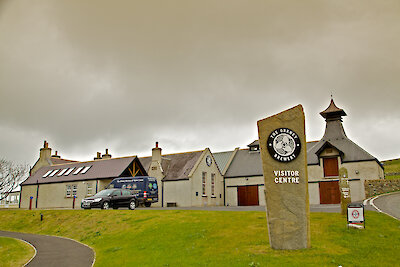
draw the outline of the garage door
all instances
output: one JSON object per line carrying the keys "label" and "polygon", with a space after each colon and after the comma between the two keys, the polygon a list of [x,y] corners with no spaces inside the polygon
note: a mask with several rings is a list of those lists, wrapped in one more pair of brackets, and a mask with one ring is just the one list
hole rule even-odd
{"label": "garage door", "polygon": [[319,183],[320,195],[320,204],[340,204],[340,195],[339,182],[337,181],[329,181],[327,182],[321,182]]}
{"label": "garage door", "polygon": [[238,205],[241,206],[248,206],[259,205],[258,194],[258,187],[257,185],[253,185],[251,186],[238,186]]}

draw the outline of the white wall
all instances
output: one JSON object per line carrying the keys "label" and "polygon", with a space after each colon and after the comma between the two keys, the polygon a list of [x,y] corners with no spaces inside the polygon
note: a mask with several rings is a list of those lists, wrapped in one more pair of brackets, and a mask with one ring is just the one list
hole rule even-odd
{"label": "white wall", "polygon": [[167,207],[167,203],[176,203],[177,206],[182,207],[188,207],[192,206],[191,201],[191,181],[189,180],[182,180],[178,181],[165,181],[164,184],[164,207]]}
{"label": "white wall", "polygon": [[308,183],[309,196],[309,200],[310,204],[320,204],[319,184],[320,183]]}

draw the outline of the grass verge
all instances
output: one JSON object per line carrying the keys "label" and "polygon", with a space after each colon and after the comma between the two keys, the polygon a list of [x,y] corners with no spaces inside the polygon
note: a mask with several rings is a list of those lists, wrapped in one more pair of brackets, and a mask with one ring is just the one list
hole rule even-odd
{"label": "grass verge", "polygon": [[35,252],[33,248],[24,242],[16,239],[5,237],[0,237],[0,266],[6,267],[17,266],[22,266],[28,262],[28,260],[32,258]]}
{"label": "grass verge", "polygon": [[[311,213],[311,236],[312,248],[294,251],[273,250],[269,247],[265,212],[252,211],[244,212],[218,211],[161,210],[137,210],[133,212],[128,210],[95,210],[85,211],[61,210],[55,211],[0,210],[0,229],[4,230],[63,236],[80,241],[94,248],[97,256],[95,266],[302,266],[377,266],[381,265],[394,266],[400,262],[398,250],[400,246],[400,222],[380,213],[366,212],[366,230],[346,229],[346,218],[339,214],[325,213]],[[44,214],[44,221],[40,221],[40,213]]]}

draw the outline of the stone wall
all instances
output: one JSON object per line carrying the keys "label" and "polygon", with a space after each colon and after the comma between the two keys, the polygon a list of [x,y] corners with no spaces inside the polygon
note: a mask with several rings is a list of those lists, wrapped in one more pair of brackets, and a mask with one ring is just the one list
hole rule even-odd
{"label": "stone wall", "polygon": [[391,180],[382,179],[378,180],[365,180],[364,184],[365,188],[366,198],[372,197],[372,196],[381,194],[400,190],[400,179],[393,179]]}

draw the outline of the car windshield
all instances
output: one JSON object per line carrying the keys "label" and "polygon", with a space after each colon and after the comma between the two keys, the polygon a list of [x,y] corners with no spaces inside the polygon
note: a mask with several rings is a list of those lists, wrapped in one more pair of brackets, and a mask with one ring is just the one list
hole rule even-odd
{"label": "car windshield", "polygon": [[96,194],[94,195],[97,196],[108,196],[114,191],[116,190],[113,189],[105,189],[107,190],[103,190],[99,192]]}

